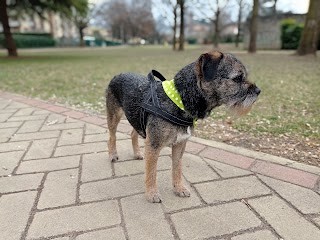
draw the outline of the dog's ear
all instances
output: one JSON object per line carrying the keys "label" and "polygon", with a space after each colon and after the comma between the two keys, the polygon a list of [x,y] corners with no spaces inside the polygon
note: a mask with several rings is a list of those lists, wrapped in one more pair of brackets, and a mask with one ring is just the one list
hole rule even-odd
{"label": "dog's ear", "polygon": [[207,81],[210,81],[214,79],[217,73],[218,67],[220,62],[223,57],[223,55],[222,53],[217,51],[213,51],[213,52],[202,54],[199,58],[197,64],[197,69],[200,79],[203,79]]}

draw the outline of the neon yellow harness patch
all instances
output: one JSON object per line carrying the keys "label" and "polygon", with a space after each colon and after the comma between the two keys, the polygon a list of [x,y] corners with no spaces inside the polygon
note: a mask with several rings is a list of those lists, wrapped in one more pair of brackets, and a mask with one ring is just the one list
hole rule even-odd
{"label": "neon yellow harness patch", "polygon": [[[173,79],[171,80],[167,80],[162,82],[162,85],[164,90],[166,94],[181,110],[185,111],[185,109],[180,95],[176,89],[174,84],[174,80]],[[194,119],[193,122],[194,128],[196,125],[196,123],[197,119]]]}
{"label": "neon yellow harness patch", "polygon": [[176,89],[174,84],[174,80],[173,79],[171,80],[167,80],[162,82],[162,85],[164,90],[167,95],[181,110],[185,110],[180,96]]}

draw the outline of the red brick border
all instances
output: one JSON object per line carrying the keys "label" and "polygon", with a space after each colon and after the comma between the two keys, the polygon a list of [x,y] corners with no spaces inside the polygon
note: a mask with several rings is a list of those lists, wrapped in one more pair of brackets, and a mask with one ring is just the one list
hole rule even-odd
{"label": "red brick border", "polygon": [[[204,144],[188,141],[188,148],[187,152],[194,154],[199,154],[199,156],[214,160],[257,173],[275,178],[281,180],[312,189],[317,188],[320,183],[320,176],[301,170],[282,165],[276,164],[274,163],[247,157],[242,155],[211,147]],[[59,106],[53,103],[48,103],[41,100],[32,99],[22,96],[0,91],[0,96],[4,98],[9,99],[46,110],[57,113],[90,123],[107,128],[106,122],[107,123],[106,119],[100,116],[91,115],[84,112],[61,106]],[[124,123],[120,123],[118,129],[119,132],[126,133],[130,133],[132,129],[130,125]]]}

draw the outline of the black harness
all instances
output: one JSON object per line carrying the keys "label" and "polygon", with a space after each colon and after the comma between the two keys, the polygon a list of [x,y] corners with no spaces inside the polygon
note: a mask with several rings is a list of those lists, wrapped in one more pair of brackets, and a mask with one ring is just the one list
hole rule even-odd
{"label": "black harness", "polygon": [[159,80],[163,81],[167,80],[163,77],[164,76],[155,70],[152,70],[148,75],[147,77],[150,83],[150,93],[145,95],[144,101],[143,102],[141,106],[143,109],[140,114],[140,120],[141,128],[142,128],[144,132],[144,136],[146,136],[146,125],[148,112],[149,113],[153,114],[167,121],[176,125],[185,127],[189,126],[193,126],[194,122],[194,119],[190,118],[177,117],[163,109],[160,104],[159,100],[156,92],[157,86],[156,82],[158,81],[153,77],[157,77]]}

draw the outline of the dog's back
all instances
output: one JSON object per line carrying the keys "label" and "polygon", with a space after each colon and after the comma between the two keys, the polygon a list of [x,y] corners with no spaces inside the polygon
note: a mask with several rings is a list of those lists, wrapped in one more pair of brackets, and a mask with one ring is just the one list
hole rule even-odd
{"label": "dog's back", "polygon": [[140,134],[145,131],[141,129],[140,120],[141,104],[143,100],[144,94],[149,85],[146,77],[138,74],[132,73],[121,73],[113,78],[110,82],[108,87],[106,91],[107,111],[110,111],[110,114],[116,114],[119,110],[117,109],[122,108],[122,110],[125,114],[128,120],[135,129]]}

